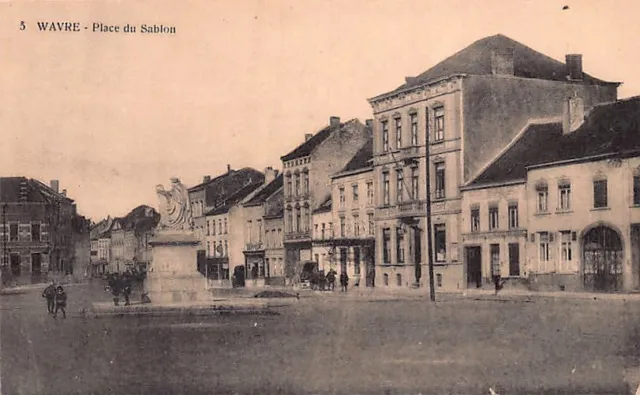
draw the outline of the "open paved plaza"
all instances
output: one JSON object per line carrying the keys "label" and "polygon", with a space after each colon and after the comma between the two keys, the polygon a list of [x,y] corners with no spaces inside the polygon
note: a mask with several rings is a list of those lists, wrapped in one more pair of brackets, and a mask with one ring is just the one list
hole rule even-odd
{"label": "open paved plaza", "polygon": [[623,394],[639,385],[640,302],[625,300],[599,300],[508,297],[484,298],[441,297],[435,305],[423,297],[388,297],[304,294],[295,303],[275,309],[279,315],[241,315],[144,317],[91,317],[80,313],[94,302],[109,300],[99,284],[68,286],[69,308],[67,320],[49,317],[38,290],[1,297],[1,360],[2,394],[427,394],[490,394],[490,388],[501,394]]}

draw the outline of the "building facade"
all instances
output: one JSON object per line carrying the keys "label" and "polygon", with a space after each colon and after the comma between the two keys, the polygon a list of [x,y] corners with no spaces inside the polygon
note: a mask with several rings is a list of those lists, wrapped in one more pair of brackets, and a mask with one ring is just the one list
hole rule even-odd
{"label": "building facade", "polygon": [[[640,99],[634,98],[586,108],[580,95],[567,98],[564,116],[554,122],[530,125],[465,188],[465,202],[469,196],[469,204],[484,197],[489,205],[489,227],[491,223],[491,202],[501,203],[497,210],[507,209],[508,216],[514,203],[518,204],[519,226],[503,236],[505,240],[500,245],[499,260],[510,260],[503,268],[519,272],[531,289],[554,290],[582,290],[612,292],[640,289],[640,236],[638,222],[640,218],[640,136]],[[503,255],[504,244],[508,243],[507,253],[511,254],[511,245],[518,241],[521,258],[524,241],[524,264],[520,267],[511,264],[509,255]],[[481,258],[484,271],[495,260],[484,252]],[[470,273],[476,265],[475,257],[467,256],[467,267]],[[465,234],[465,243],[474,244],[471,234]],[[473,215],[473,206],[468,206],[469,216]],[[478,236],[487,237],[482,228]],[[512,225],[513,221],[509,216],[507,225]],[[526,214],[526,223],[520,221]]]}
{"label": "building facade", "polygon": [[39,282],[48,274],[73,274],[76,255],[75,232],[79,231],[76,223],[79,219],[74,201],[66,196],[66,190],[59,192],[59,182],[55,180],[48,186],[36,180],[23,177],[0,177],[0,205],[2,209],[1,225],[2,243],[2,271],[3,283],[26,283],[34,281]]}
{"label": "building facade", "polygon": [[[581,56],[569,54],[565,65],[502,35],[497,35],[479,40],[416,77],[407,78],[405,84],[394,90],[369,100],[374,112],[374,173],[376,189],[376,261],[395,275],[395,285],[408,286],[426,284],[427,234],[432,233],[434,272],[446,287],[463,287],[464,269],[463,246],[460,239],[463,229],[461,187],[481,173],[488,163],[508,145],[517,133],[533,119],[561,116],[566,98],[575,95],[582,97],[588,106],[616,100],[618,84],[602,81],[583,73]],[[432,230],[426,233],[426,177],[429,173],[432,222]]]}
{"label": "building facade", "polygon": [[330,175],[340,170],[369,139],[371,134],[370,129],[356,119],[341,123],[339,117],[330,117],[329,126],[314,135],[305,135],[305,142],[289,153],[281,157],[283,163],[284,181],[284,225],[285,265],[286,275],[290,280],[300,273],[303,263],[312,261],[312,236],[311,231],[312,221],[311,214],[331,191]]}
{"label": "building facade", "polygon": [[312,224],[313,228],[312,237],[312,255],[313,259],[316,263],[318,270],[327,273],[332,269],[337,272],[338,269],[335,262],[335,256],[336,248],[334,240],[332,204],[331,196],[328,196],[322,204],[312,212]]}
{"label": "building facade", "polygon": [[338,273],[346,272],[350,279],[350,286],[364,286],[373,287],[376,283],[376,277],[382,281],[378,285],[386,284],[383,280],[388,273],[376,269],[374,258],[375,246],[375,195],[372,160],[372,141],[368,141],[345,166],[342,170],[332,176],[332,208],[333,238],[331,242],[333,251],[334,262]]}

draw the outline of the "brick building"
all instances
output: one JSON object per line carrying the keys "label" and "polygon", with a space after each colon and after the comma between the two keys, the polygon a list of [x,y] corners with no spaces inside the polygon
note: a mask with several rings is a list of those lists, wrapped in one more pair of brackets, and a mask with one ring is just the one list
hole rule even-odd
{"label": "brick building", "polygon": [[59,191],[59,182],[53,179],[49,187],[37,180],[24,177],[2,177],[0,181],[0,204],[2,208],[0,228],[2,237],[2,268],[3,282],[14,282],[23,283],[33,281],[42,281],[45,275],[50,273],[65,274],[73,274],[77,256],[83,255],[75,250],[79,236],[73,233],[83,232],[82,219],[77,213],[74,201],[66,196],[66,190]]}

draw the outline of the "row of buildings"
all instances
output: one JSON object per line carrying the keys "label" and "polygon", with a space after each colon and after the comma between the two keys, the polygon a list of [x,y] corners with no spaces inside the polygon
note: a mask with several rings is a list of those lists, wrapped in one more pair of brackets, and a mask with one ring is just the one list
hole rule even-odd
{"label": "row of buildings", "polygon": [[[640,289],[640,171],[639,98],[617,100],[618,83],[594,78],[583,71],[581,55],[567,54],[564,64],[507,37],[498,35],[481,39],[391,91],[369,99],[374,118],[363,122],[330,117],[328,126],[313,134],[306,134],[303,142],[281,158],[281,170],[230,169],[216,178],[206,177],[189,191],[201,245],[199,269],[216,283],[279,284],[295,280],[306,266],[347,272],[356,285],[382,287],[420,287],[428,284],[428,234],[433,248],[434,281],[438,289],[453,290],[490,285],[492,276],[499,273],[510,285],[541,289],[586,289],[612,291]],[[427,231],[426,201],[430,201],[432,230]]]}
{"label": "row of buildings", "polygon": [[122,273],[128,270],[133,272],[146,273],[152,258],[151,247],[149,242],[159,221],[160,217],[156,210],[148,206],[142,205],[135,208],[124,217],[108,217],[93,225],[90,232],[90,267],[89,276],[97,277],[110,273]]}
{"label": "row of buildings", "polygon": [[43,281],[52,275],[82,275],[89,266],[89,233],[90,221],[78,214],[75,202],[67,196],[66,190],[59,191],[59,180],[53,180],[47,185],[35,179],[24,177],[1,177],[0,182],[0,205],[1,209],[0,226],[1,247],[0,256],[2,280],[3,284],[15,283],[20,284]]}

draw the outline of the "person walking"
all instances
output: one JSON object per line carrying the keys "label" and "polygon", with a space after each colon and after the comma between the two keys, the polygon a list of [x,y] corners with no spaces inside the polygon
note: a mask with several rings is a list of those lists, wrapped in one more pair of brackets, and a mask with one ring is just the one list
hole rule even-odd
{"label": "person walking", "polygon": [[56,282],[52,281],[51,282],[45,289],[42,294],[42,298],[46,298],[47,305],[47,309],[49,314],[53,314],[54,313],[55,301],[56,290],[55,283]]}
{"label": "person walking", "polygon": [[66,311],[65,311],[67,303],[67,295],[62,286],[58,286],[56,290],[55,299],[55,310],[53,314],[53,318],[56,318],[57,316],[58,311],[61,310],[63,314],[63,318],[66,319]]}
{"label": "person walking", "polygon": [[341,292],[346,292],[348,288],[349,277],[345,270],[340,274]]}
{"label": "person walking", "polygon": [[129,276],[127,275],[126,274],[123,280],[123,288],[122,292],[125,299],[125,306],[131,305],[130,304],[130,299],[129,299],[132,292],[131,280]]}
{"label": "person walking", "polygon": [[326,278],[327,278],[328,285],[328,289],[332,291],[336,290],[335,289],[336,272],[332,269],[330,269],[330,270],[327,274]]}

